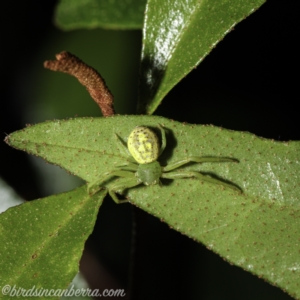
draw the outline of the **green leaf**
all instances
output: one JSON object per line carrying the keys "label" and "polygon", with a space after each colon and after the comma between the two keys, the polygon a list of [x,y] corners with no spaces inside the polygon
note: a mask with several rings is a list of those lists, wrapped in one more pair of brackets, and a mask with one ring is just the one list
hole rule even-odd
{"label": "green leaf", "polygon": [[164,124],[167,134],[167,147],[159,159],[162,166],[190,156],[232,157],[238,159],[240,163],[217,163],[191,164],[184,168],[212,175],[237,185],[244,191],[243,195],[222,186],[207,183],[194,179],[163,180],[163,186],[140,186],[125,191],[131,202],[166,222],[173,228],[204,244],[227,260],[255,274],[284,289],[294,296],[300,297],[300,288],[298,284],[299,272],[300,208],[300,185],[298,177],[300,170],[300,142],[277,142],[257,137],[249,133],[231,131],[211,126],[183,124],[160,117],[148,116],[116,116],[109,118],[90,118],[48,122],[35,125],[9,135],[6,140],[10,145],[42,157],[50,162],[58,164],[87,181],[94,181],[103,173],[126,161],[126,154],[117,141],[115,132],[125,141],[135,126],[140,125],[156,128],[158,134],[157,124]]}
{"label": "green leaf", "polygon": [[146,9],[144,29],[142,56],[139,111],[142,113],[152,114],[165,96],[176,84],[201,62],[224,36],[239,22],[244,19],[253,12],[265,2],[265,0],[225,0],[221,1],[217,0],[192,0],[187,2],[180,0],[165,1],[157,0],[149,0]]}
{"label": "green leaf", "polygon": [[[90,198],[86,193],[86,185],[72,191],[29,202],[10,209],[0,215],[0,286],[9,285],[17,290],[22,288],[27,289],[33,288],[54,289],[66,289],[72,280],[78,272],[79,261],[83,250],[84,244],[93,229],[99,207],[106,193],[105,189]],[[3,299],[14,299],[9,295],[2,295]],[[60,297],[42,297],[39,299],[56,299]]]}
{"label": "green leaf", "polygon": [[142,29],[146,0],[132,0],[122,1],[114,0],[110,1],[86,0],[61,0],[57,7],[55,20],[58,26],[64,30],[83,29],[101,28],[116,29]]}

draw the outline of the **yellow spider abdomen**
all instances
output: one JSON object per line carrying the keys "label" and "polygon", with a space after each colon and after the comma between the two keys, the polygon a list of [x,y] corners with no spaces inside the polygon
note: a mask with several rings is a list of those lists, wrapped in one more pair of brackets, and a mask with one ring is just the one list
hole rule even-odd
{"label": "yellow spider abdomen", "polygon": [[129,151],[135,160],[140,164],[147,164],[157,160],[159,156],[160,148],[159,141],[157,135],[153,131],[146,127],[138,126],[131,133],[128,138],[128,142],[127,143]]}

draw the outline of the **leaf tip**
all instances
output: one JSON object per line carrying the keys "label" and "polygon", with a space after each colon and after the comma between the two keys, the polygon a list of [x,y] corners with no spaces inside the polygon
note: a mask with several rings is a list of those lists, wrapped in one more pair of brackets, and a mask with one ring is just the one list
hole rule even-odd
{"label": "leaf tip", "polygon": [[8,144],[9,146],[10,142],[9,144],[10,135],[6,134],[6,137],[4,138],[4,142]]}

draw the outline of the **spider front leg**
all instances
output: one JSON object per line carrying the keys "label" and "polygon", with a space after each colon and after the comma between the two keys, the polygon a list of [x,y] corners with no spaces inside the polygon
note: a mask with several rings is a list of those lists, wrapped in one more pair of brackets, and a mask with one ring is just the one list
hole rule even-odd
{"label": "spider front leg", "polygon": [[168,172],[175,169],[180,167],[188,163],[193,162],[199,163],[210,162],[238,162],[238,160],[232,158],[220,157],[204,157],[194,156],[190,156],[190,157],[180,160],[168,165],[165,167],[163,167],[163,171],[166,172]]}
{"label": "spider front leg", "polygon": [[130,162],[129,162],[116,166],[122,170],[127,171],[129,171],[136,172],[138,169],[138,164]]}
{"label": "spider front leg", "polygon": [[233,185],[222,181],[218,179],[213,178],[207,175],[204,175],[198,172],[192,171],[183,171],[177,170],[179,171],[175,171],[167,173],[163,173],[161,177],[163,178],[172,179],[185,178],[189,178],[194,177],[207,182],[224,186],[235,190],[241,192],[241,190],[237,187]]}
{"label": "spider front leg", "polygon": [[116,182],[115,184],[111,185],[108,191],[109,194],[115,203],[119,204],[128,202],[128,200],[127,199],[123,200],[119,200],[116,194],[116,192],[131,188],[136,186],[142,183],[143,182],[139,182],[136,177],[134,178],[129,178],[120,182]]}
{"label": "spider front leg", "polygon": [[131,163],[135,163],[135,161],[132,157],[125,142],[123,141],[119,135],[115,133],[115,136],[119,145],[121,148],[122,150],[123,148],[122,152],[126,153],[127,157],[127,160]]}
{"label": "spider front leg", "polygon": [[90,183],[89,183],[87,188],[89,195],[93,195],[99,191],[102,187],[102,184],[113,177],[117,176],[118,177],[122,177],[135,178],[135,173],[119,168],[120,169],[115,169],[109,172],[104,173],[101,177]]}
{"label": "spider front leg", "polygon": [[158,123],[158,128],[159,128],[161,132],[162,142],[159,155],[161,155],[164,150],[166,146],[166,136],[165,129],[159,124]]}

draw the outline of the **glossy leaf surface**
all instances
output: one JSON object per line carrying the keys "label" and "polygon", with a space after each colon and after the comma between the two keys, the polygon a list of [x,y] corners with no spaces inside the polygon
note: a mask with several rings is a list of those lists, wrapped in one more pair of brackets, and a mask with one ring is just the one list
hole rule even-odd
{"label": "glossy leaf surface", "polygon": [[[92,232],[99,208],[106,193],[105,189],[90,198],[86,193],[86,185],[72,191],[29,202],[10,209],[0,215],[0,286],[9,285],[17,290],[22,288],[28,290],[35,287],[37,290],[41,288],[46,289],[66,289],[72,280],[78,272],[79,266],[79,261],[81,257],[85,241]],[[1,299],[14,299],[12,295],[7,295],[1,294]],[[58,299],[59,297],[40,297],[40,299]]]}
{"label": "glossy leaf surface", "polygon": [[146,0],[130,0],[124,1],[112,0],[108,1],[88,0],[61,0],[58,5],[56,11],[56,22],[59,27],[65,30],[98,28],[119,29],[138,29],[142,28]]}
{"label": "glossy leaf surface", "polygon": [[207,174],[238,186],[243,190],[243,194],[219,185],[211,184],[194,179],[162,180],[163,186],[140,186],[125,191],[131,202],[166,222],[173,228],[204,244],[227,260],[253,273],[286,290],[293,295],[299,297],[300,291],[298,282],[299,264],[300,215],[299,206],[300,186],[298,176],[300,169],[300,142],[277,142],[260,138],[248,133],[231,131],[211,126],[183,124],[160,117],[132,116],[118,116],[110,118],[81,119],[47,122],[32,126],[8,136],[7,141],[10,145],[42,157],[65,168],[71,172],[90,182],[98,178],[103,172],[112,170],[115,166],[125,162],[127,155],[118,142],[115,133],[125,141],[135,126],[139,125],[148,126],[159,132],[157,124],[164,125],[167,135],[167,147],[159,159],[162,166],[190,156],[232,157],[239,160],[239,163],[218,163],[190,164],[185,168]]}
{"label": "glossy leaf surface", "polygon": [[216,45],[239,22],[245,18],[263,4],[266,0],[246,0],[242,1],[236,0],[227,0],[223,1],[215,0],[191,0],[187,1],[179,0],[170,0],[166,1],[154,0],[149,0],[146,9],[145,22],[143,32],[143,48],[142,53],[141,88],[139,110],[142,113],[152,114],[168,92],[184,77],[203,60]]}

